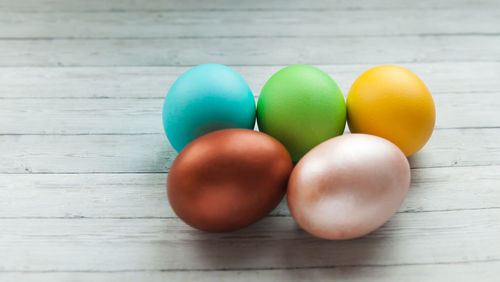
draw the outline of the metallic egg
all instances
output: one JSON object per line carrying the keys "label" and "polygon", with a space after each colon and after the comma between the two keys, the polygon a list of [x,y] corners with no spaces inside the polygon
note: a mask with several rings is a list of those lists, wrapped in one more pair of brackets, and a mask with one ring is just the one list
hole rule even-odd
{"label": "metallic egg", "polygon": [[290,177],[287,192],[287,199],[289,208],[293,217],[300,227],[306,231],[320,238],[337,240],[354,238],[366,235],[384,224],[398,209],[406,196],[410,183],[410,166],[403,152],[395,145],[385,139],[371,135],[361,134],[347,134],[326,141],[314,148],[301,159],[294,169]]}
{"label": "metallic egg", "polygon": [[198,229],[211,232],[226,232],[236,230],[256,222],[276,207],[283,197],[286,191],[287,182],[292,169],[291,157],[285,147],[271,136],[255,131],[244,129],[226,129],[213,132],[196,139],[183,149],[171,166],[167,180],[167,192],[169,201],[175,213],[187,224]]}

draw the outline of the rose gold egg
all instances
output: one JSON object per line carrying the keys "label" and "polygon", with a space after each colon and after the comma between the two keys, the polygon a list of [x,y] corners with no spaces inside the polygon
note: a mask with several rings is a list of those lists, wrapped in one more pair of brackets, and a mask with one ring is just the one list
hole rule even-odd
{"label": "rose gold egg", "polygon": [[283,197],[286,190],[287,182],[292,169],[291,157],[284,146],[272,137],[263,133],[245,129],[227,129],[210,133],[195,140],[183,149],[171,166],[167,180],[167,191],[170,204],[177,215],[185,222],[193,227],[210,232],[222,232],[235,230],[246,226],[259,220],[276,207]]}
{"label": "rose gold egg", "polygon": [[294,219],[304,230],[318,237],[329,239],[349,239],[366,235],[384,224],[398,209],[406,196],[410,183],[410,169],[408,161],[402,151],[392,143],[383,138],[364,134],[347,134],[326,141],[314,148],[301,159],[290,176],[287,193],[288,206]]}

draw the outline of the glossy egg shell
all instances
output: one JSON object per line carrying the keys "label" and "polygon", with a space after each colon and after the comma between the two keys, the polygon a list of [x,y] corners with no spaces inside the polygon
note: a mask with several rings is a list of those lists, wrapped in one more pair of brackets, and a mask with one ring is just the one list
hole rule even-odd
{"label": "glossy egg shell", "polygon": [[384,65],[372,68],[365,72],[355,81],[350,90],[347,99],[347,111],[349,130],[354,133],[363,133],[376,135],[387,139],[395,144],[408,156],[414,154],[424,146],[432,134],[435,122],[435,107],[431,94],[423,82],[412,72],[401,67],[389,65]]}
{"label": "glossy egg shell", "polygon": [[167,180],[167,188],[168,198],[175,213],[185,222],[195,228],[212,232],[224,232],[236,230],[258,221],[276,207],[283,197],[286,190],[287,181],[292,168],[291,159],[285,147],[276,140],[268,135],[256,131],[241,129],[229,129],[212,132],[197,139],[191,143],[180,153],[171,166]]}
{"label": "glossy egg shell", "polygon": [[255,100],[249,86],[239,74],[227,66],[216,64],[204,64],[192,68],[181,75],[172,86],[166,96],[163,109],[163,124],[168,140],[178,153],[190,142],[196,138],[212,131],[228,128],[242,128],[253,129],[255,124],[255,115],[256,111]]}
{"label": "glossy egg shell", "polygon": [[349,239],[366,235],[379,227],[389,219],[397,210],[403,201],[410,185],[410,169],[407,159],[399,148],[385,139],[371,135],[359,134],[348,134],[328,140],[317,146],[302,158],[294,169],[290,177],[287,193],[288,206],[295,221],[306,231],[318,237],[328,239]]}
{"label": "glossy egg shell", "polygon": [[293,65],[282,69],[272,76],[265,84],[258,99],[257,110],[257,118],[259,130],[276,138],[287,148],[294,162],[298,161],[302,156],[315,146],[328,139],[343,133],[346,120],[346,110],[344,98],[337,85],[329,75],[317,68],[305,65]]}

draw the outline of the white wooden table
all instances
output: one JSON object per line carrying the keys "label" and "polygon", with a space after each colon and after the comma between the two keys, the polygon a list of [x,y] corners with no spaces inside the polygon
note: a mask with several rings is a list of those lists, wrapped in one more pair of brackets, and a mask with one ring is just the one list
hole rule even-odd
{"label": "white wooden table", "polygon": [[[374,281],[500,281],[500,1],[394,1],[390,0],[362,1],[244,1],[218,0],[214,1],[98,0],[0,0],[0,281],[291,281]],[[410,159],[413,180],[409,195],[397,214],[379,230],[361,239],[334,242],[317,239],[300,230],[293,221],[284,203],[259,223],[240,231],[227,234],[208,234],[191,229],[178,219],[169,207],[165,191],[165,181],[169,167],[176,155],[164,136],[161,123],[161,110],[164,96],[175,79],[190,66],[208,62],[231,65],[245,77],[257,97],[266,80],[282,66],[299,63],[316,65],[330,74],[345,94],[356,77],[370,67],[381,64],[397,64],[408,68],[421,77],[433,93],[437,109],[436,130],[426,147]]]}

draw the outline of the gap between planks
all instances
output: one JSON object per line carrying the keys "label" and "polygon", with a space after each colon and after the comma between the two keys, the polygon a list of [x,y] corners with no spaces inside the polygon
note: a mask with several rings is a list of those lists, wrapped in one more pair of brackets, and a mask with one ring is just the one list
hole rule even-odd
{"label": "gap between planks", "polygon": [[[289,269],[237,271],[195,271],[191,272],[182,270],[177,271],[147,270],[135,270],[123,272],[105,271],[40,271],[2,272],[1,276],[9,281],[40,281],[40,278],[49,281],[59,280],[64,281],[73,280],[76,274],[85,281],[105,282],[116,281],[124,282],[129,281],[142,281],[146,279],[150,281],[186,281],[186,280],[203,282],[210,281],[242,281],[246,282],[250,280],[275,282],[278,278],[284,281],[328,281],[337,280],[341,281],[372,282],[374,276],[384,281],[406,281],[410,282],[431,281],[452,281],[458,279],[465,281],[494,281],[499,275],[490,269],[498,269],[500,262],[483,262],[455,263],[456,264],[402,265],[387,267],[364,267],[350,266],[346,267],[338,266],[327,268]],[[240,276],[243,271],[246,276]]]}
{"label": "gap between planks", "polygon": [[[176,216],[147,216],[125,217],[105,217],[107,216],[97,217],[75,216],[57,217],[45,216],[47,217],[37,216],[24,216],[14,217],[4,216],[0,216],[0,220],[9,220],[16,219],[25,220],[29,219],[40,220],[52,219],[57,220],[151,220],[157,219],[160,220],[181,220]],[[498,207],[470,208],[453,209],[423,210],[416,210],[398,211],[393,214],[410,214],[431,213],[454,212],[480,211],[489,210],[500,210],[500,206]],[[291,218],[291,215],[283,214],[268,214],[262,218]]]}
{"label": "gap between planks", "polygon": [[[291,218],[265,218],[252,226],[230,234],[216,234],[200,232],[187,226],[177,219],[156,220],[89,220],[83,221],[70,219],[63,221],[56,219],[39,220],[5,219],[1,220],[4,229],[0,231],[3,237],[0,248],[11,259],[2,262],[3,269],[22,270],[27,267],[19,267],[18,262],[27,259],[35,266],[28,270],[77,270],[81,269],[104,270],[143,269],[229,269],[278,267],[317,267],[328,266],[415,264],[430,263],[435,264],[460,261],[476,261],[499,260],[497,235],[499,210],[477,210],[471,211],[410,214],[397,214],[381,228],[365,237],[356,240],[332,241],[317,239],[299,229]],[[48,248],[54,253],[65,256],[67,260],[61,261],[56,257],[44,256]],[[126,254],[135,254],[136,260],[130,261]],[[16,248],[11,247],[13,242],[24,242]],[[103,263],[111,260],[113,264]]]}
{"label": "gap between planks", "polygon": [[[66,172],[70,173],[81,172],[166,172],[177,154],[168,143],[162,133],[155,135],[112,135],[54,136],[50,135],[32,136],[27,135],[13,136],[0,136],[1,143],[0,173],[34,173]],[[496,128],[487,128],[462,129],[435,130],[429,141],[421,151],[409,158],[412,168],[435,167],[447,167],[489,165],[499,165],[499,146],[500,130]]]}
{"label": "gap between planks", "polygon": [[[4,99],[0,105],[0,117],[5,124],[0,131],[0,136],[16,135],[115,135],[163,134],[163,128],[161,124],[161,114],[163,103],[163,98],[157,99],[80,100],[76,99],[47,100],[33,99],[12,100]],[[478,93],[457,95],[453,94],[440,94],[434,96],[437,112],[436,129],[449,129],[496,128],[500,127],[500,112],[496,109],[500,108],[500,101],[495,95]]]}
{"label": "gap between planks", "polygon": [[179,268],[179,269],[123,269],[115,270],[73,270],[75,271],[67,270],[0,270],[0,273],[106,273],[129,272],[205,272],[219,272],[254,271],[258,270],[262,271],[285,270],[306,270],[321,269],[344,268],[389,268],[393,267],[416,266],[443,265],[470,264],[481,263],[500,262],[500,259],[483,259],[485,260],[453,261],[430,263],[417,263],[381,264],[368,264],[360,265],[356,264],[348,265],[331,265],[311,266],[281,267],[266,267],[254,268],[250,267],[240,268],[210,268],[188,269]]}
{"label": "gap between planks", "polygon": [[[102,271],[48,271],[4,272],[0,274],[9,281],[39,281],[43,279],[50,281],[60,280],[65,281],[73,280],[75,275],[86,281],[104,282],[117,281],[123,282],[130,281],[142,281],[146,279],[150,281],[197,281],[201,282],[216,281],[246,282],[250,280],[275,282],[279,279],[285,281],[328,281],[337,280],[341,281],[372,282],[374,276],[384,281],[406,281],[410,282],[431,281],[452,281],[458,279],[465,281],[495,281],[499,274],[490,269],[498,269],[500,262],[484,262],[456,263],[455,264],[403,265],[388,267],[361,267],[353,266],[347,267],[337,266],[329,268],[291,269],[237,271],[183,271],[141,270],[124,272]],[[246,276],[240,276],[243,272]]]}
{"label": "gap between planks", "polygon": [[[168,204],[165,190],[166,174],[129,174],[31,174],[19,175],[1,174],[3,183],[0,187],[0,200],[1,214],[3,218],[73,218],[77,219],[100,218],[114,218],[118,219],[135,218],[175,218],[175,214]],[[464,210],[499,209],[500,196],[497,192],[497,184],[500,179],[500,166],[483,166],[481,167],[468,167],[412,169],[412,183],[407,197],[399,209],[399,213],[450,212]],[[285,199],[269,214],[277,217],[290,216]],[[45,199],[50,194],[50,202]],[[456,196],[450,198],[450,193]],[[62,205],[52,203],[67,203]]]}

